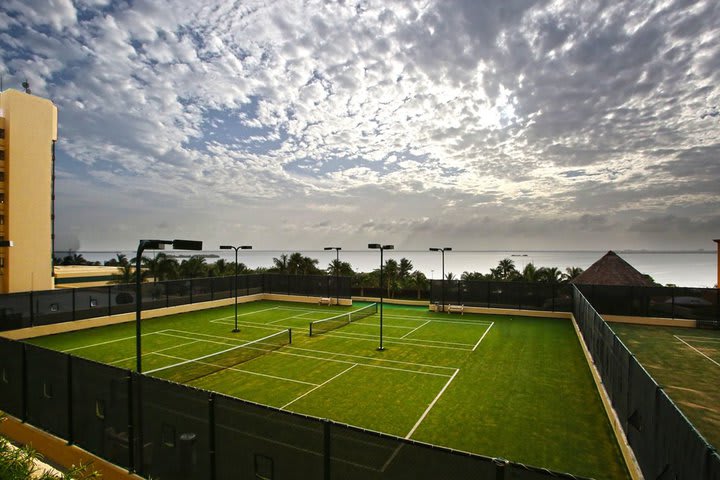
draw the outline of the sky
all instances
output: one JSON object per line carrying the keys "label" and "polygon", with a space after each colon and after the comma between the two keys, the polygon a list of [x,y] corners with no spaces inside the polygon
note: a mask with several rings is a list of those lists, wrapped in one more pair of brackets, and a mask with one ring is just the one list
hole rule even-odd
{"label": "sky", "polygon": [[361,249],[369,243],[390,243],[407,250],[439,245],[468,250],[714,249],[720,231],[720,1],[586,1],[468,0],[374,1],[80,0],[4,0],[0,9],[0,70],[5,88],[18,88],[26,78],[34,94],[52,99],[60,110],[56,173],[56,249],[131,250],[141,238],[187,238],[203,240],[207,250],[225,243],[253,245],[257,249],[318,249],[330,245]]}

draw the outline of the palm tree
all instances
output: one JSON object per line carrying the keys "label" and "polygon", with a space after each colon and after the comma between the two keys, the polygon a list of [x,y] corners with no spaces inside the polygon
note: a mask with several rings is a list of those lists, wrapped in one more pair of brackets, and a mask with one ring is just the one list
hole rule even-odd
{"label": "palm tree", "polygon": [[403,257],[400,261],[398,269],[398,276],[401,281],[407,279],[410,275],[413,270],[413,266],[412,262],[408,259]]}
{"label": "palm tree", "polygon": [[472,272],[464,271],[461,276],[461,280],[466,281],[482,281],[487,280],[487,276],[479,272]]}
{"label": "palm tree", "polygon": [[194,255],[188,259],[183,261],[180,265],[180,273],[183,278],[197,278],[206,276],[207,268],[205,257]]}
{"label": "palm tree", "polygon": [[567,283],[568,282],[572,280],[582,274],[584,270],[582,268],[578,267],[567,267],[565,270],[564,279]]}
{"label": "palm tree", "polygon": [[451,272],[450,272],[446,274],[446,280],[448,281],[452,281],[456,280],[456,279],[455,275]]}
{"label": "palm tree", "polygon": [[563,276],[559,269],[556,267],[541,267],[538,272],[538,280],[545,283],[556,284],[561,283]]}
{"label": "palm tree", "polygon": [[177,278],[177,274],[178,264],[176,260],[167,256],[167,254],[160,252],[152,258],[146,257],[142,257],[143,267],[147,273],[148,276],[153,278],[155,282],[162,281],[173,278]]}
{"label": "palm tree", "polygon": [[[399,274],[399,266],[397,261],[393,259],[388,259],[385,263],[383,270],[383,274],[386,286],[387,286],[387,295],[389,299],[391,297],[391,293],[397,286],[397,281]],[[381,288],[383,287],[381,284]]]}
{"label": "palm tree", "polygon": [[336,260],[335,258],[328,266],[326,270],[329,275],[338,276],[353,276],[354,272],[352,268],[350,263]]}
{"label": "palm tree", "polygon": [[524,268],[522,274],[522,279],[528,282],[534,282],[538,281],[539,277],[539,271],[531,261]]}
{"label": "palm tree", "polygon": [[421,299],[421,292],[427,289],[428,284],[428,280],[426,276],[423,272],[419,271],[414,271],[409,277],[410,282],[417,290],[417,300]]}
{"label": "palm tree", "polygon": [[269,271],[280,273],[288,273],[289,266],[288,261],[288,254],[281,254],[279,258],[273,258],[273,263],[274,265]]}
{"label": "palm tree", "polygon": [[[112,283],[123,284],[130,284],[136,282],[135,272],[135,268],[130,262],[125,264],[117,267],[120,269],[119,273],[112,275]],[[140,275],[141,277],[141,281],[143,281],[149,276],[149,272],[141,269]]]}
{"label": "palm tree", "polygon": [[519,275],[517,271],[513,259],[505,258],[499,262],[497,269],[498,269],[498,274],[501,280],[513,280]]}
{"label": "palm tree", "polygon": [[299,273],[304,275],[308,275],[315,274],[320,272],[317,266],[319,262],[317,259],[314,259],[307,256],[301,256],[301,260],[299,266]]}

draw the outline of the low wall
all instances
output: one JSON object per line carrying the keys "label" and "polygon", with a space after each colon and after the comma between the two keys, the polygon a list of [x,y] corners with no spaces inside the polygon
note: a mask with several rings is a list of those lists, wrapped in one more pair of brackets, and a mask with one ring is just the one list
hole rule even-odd
{"label": "low wall", "polygon": [[35,450],[42,453],[43,458],[68,471],[72,466],[89,465],[89,470],[99,472],[103,480],[142,480],[139,476],[129,474],[127,470],[106,461],[76,446],[68,445],[67,441],[59,438],[10,416],[6,416],[4,421],[0,422],[0,434],[16,443],[29,446]]}
{"label": "low wall", "polygon": [[[14,340],[20,340],[37,337],[81,330],[135,321],[136,315],[135,311],[116,315],[99,317],[89,319],[72,321],[48,325],[31,327],[8,331],[0,332],[0,336]],[[142,311],[142,320],[226,306],[234,305],[234,298],[227,298],[218,300],[188,304]],[[318,304],[321,297],[314,297],[304,296],[260,293],[247,296],[238,297],[238,303],[248,303],[263,300]],[[340,305],[352,305],[352,299],[340,299]]]}
{"label": "low wall", "polygon": [[[426,300],[413,300],[393,299],[383,298],[383,303],[386,304],[402,305],[413,306],[428,306],[429,302]],[[351,298],[355,301],[370,302],[374,302],[379,303],[381,298],[377,297],[354,296]]]}
{"label": "low wall", "polygon": [[625,316],[619,315],[612,315],[602,314],[603,319],[610,323],[621,323],[645,325],[656,326],[681,327],[692,328],[696,328],[698,323],[694,320],[653,317]]}
{"label": "low wall", "polygon": [[626,435],[622,428],[620,421],[608,395],[596,366],[582,336],[574,316],[571,313],[571,319],[575,332],[584,354],[587,363],[590,370],[597,390],[602,402],[608,419],[610,423],[617,441],[620,448],[626,465],[633,480],[643,480],[644,478],[634,453],[628,442]]}

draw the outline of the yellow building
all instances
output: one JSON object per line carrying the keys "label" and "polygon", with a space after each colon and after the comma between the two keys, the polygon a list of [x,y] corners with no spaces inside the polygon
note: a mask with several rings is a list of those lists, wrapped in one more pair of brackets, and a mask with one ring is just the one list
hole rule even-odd
{"label": "yellow building", "polygon": [[53,289],[52,261],[53,237],[54,154],[57,137],[57,109],[51,101],[29,94],[13,90],[0,91],[0,239],[14,242],[12,247],[0,248],[0,293]]}

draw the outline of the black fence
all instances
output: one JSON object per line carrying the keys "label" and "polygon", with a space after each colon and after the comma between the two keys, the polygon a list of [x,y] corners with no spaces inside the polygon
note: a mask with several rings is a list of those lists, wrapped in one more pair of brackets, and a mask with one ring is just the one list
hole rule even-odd
{"label": "black fence", "polygon": [[370,287],[352,287],[351,291],[353,296],[366,297],[372,297],[376,298],[382,296],[388,299],[396,299],[422,301],[429,301],[430,295],[430,291],[427,287],[419,290],[417,288],[409,289],[392,289],[388,292],[388,288]]}
{"label": "black fence", "polygon": [[720,457],[697,431],[662,389],[635,358],[591,304],[579,290],[575,290],[573,312],[586,345],[593,359],[614,409],[645,478],[652,479],[697,479],[720,480]]}
{"label": "black fence", "polygon": [[[0,331],[86,319],[135,311],[135,283],[105,286],[28,292],[0,295]],[[311,275],[303,276],[276,274],[253,274],[238,276],[238,296],[244,296],[261,293],[268,293],[309,296],[350,298],[350,277]],[[168,281],[142,284],[142,309],[146,310],[230,298],[234,295],[234,276]]]}
{"label": "black fence", "polygon": [[430,297],[431,303],[440,304],[459,304],[480,307],[569,312],[572,308],[572,286],[565,284],[551,284],[530,282],[472,281],[453,280],[449,281],[434,280],[431,282]]}
{"label": "black fence", "polygon": [[569,475],[434,446],[276,409],[134,373],[130,371],[0,337],[0,409],[130,471],[156,479],[212,480],[246,478],[275,479],[335,479],[340,480],[469,478],[530,480],[550,478],[578,478]]}
{"label": "black fence", "polygon": [[697,320],[700,326],[720,328],[720,289],[707,288],[607,286],[597,285],[579,285],[578,288],[600,314],[651,317],[660,317]]}

